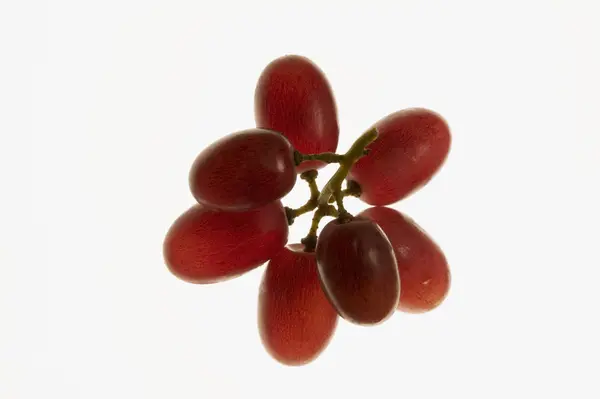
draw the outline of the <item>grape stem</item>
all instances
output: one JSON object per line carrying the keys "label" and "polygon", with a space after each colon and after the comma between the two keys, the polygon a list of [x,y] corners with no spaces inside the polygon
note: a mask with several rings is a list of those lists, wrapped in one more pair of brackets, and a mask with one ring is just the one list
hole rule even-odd
{"label": "grape stem", "polygon": [[309,170],[304,172],[300,176],[300,178],[308,183],[310,189],[311,195],[309,200],[302,206],[296,209],[285,207],[286,216],[288,221],[288,225],[292,225],[296,217],[312,211],[317,207],[318,203],[318,198],[320,194],[316,181],[318,174],[317,170]]}
{"label": "grape stem", "polygon": [[[348,182],[346,190],[342,190],[341,186],[353,165],[362,157],[368,154],[367,146],[378,138],[377,128],[372,128],[360,136],[346,153],[342,155],[331,153],[313,154],[305,155],[295,151],[294,156],[297,165],[304,161],[311,160],[317,160],[329,163],[340,163],[338,170],[319,193],[315,180],[317,175],[317,171],[306,171],[300,177],[307,181],[311,189],[311,198],[306,204],[296,210],[285,207],[289,225],[293,222],[294,218],[300,215],[317,209],[313,216],[311,227],[306,237],[301,240],[306,252],[313,252],[316,248],[318,227],[322,218],[326,216],[336,217],[341,221],[346,221],[352,218],[343,205],[343,198],[348,195],[359,196],[361,192],[360,186],[354,181]],[[329,204],[335,202],[338,208]]]}
{"label": "grape stem", "polygon": [[[351,181],[347,181],[346,189],[342,190],[341,192],[344,198],[345,197],[350,196],[355,197],[359,197],[362,193],[362,191],[360,187],[357,182],[350,180]],[[331,197],[328,202],[331,203],[335,202],[335,198]]]}
{"label": "grape stem", "polygon": [[346,154],[343,155],[343,159],[340,163],[340,166],[336,172],[322,190],[318,200],[319,205],[327,205],[331,196],[337,191],[341,191],[341,185],[348,174],[351,168],[358,159],[365,155],[365,150],[366,146],[375,140],[378,135],[376,128],[372,128],[360,136],[353,144]]}
{"label": "grape stem", "polygon": [[314,252],[316,247],[317,239],[317,233],[318,227],[322,218],[326,216],[331,216],[335,217],[339,216],[338,210],[332,205],[327,204],[326,206],[318,206],[317,210],[314,214],[309,232],[306,237],[301,240],[301,242],[305,247],[305,252]]}
{"label": "grape stem", "polygon": [[[318,206],[318,202],[317,202],[320,192],[316,183],[316,178],[319,173],[315,170],[310,170],[301,174],[300,177],[308,182],[311,193],[311,197],[305,204],[298,208],[294,209],[288,207],[284,207],[288,223],[288,225],[292,225],[297,217],[315,210]],[[361,189],[357,182],[352,181],[348,181],[345,189],[340,191],[342,197],[352,196],[358,198],[361,194]],[[339,210],[339,198],[332,196],[329,201],[329,203],[337,202]],[[331,210],[326,211],[331,213]]]}
{"label": "grape stem", "polygon": [[318,154],[302,154],[296,151],[294,157],[297,166],[304,161],[309,161],[313,160],[320,161],[324,162],[328,164],[333,163],[340,163],[344,161],[344,157],[345,156],[329,152],[322,153]]}

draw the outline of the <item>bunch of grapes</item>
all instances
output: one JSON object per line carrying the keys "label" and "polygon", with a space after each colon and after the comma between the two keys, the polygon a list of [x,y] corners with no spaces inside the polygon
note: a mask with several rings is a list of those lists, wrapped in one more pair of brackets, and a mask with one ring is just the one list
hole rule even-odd
{"label": "bunch of grapes", "polygon": [[[257,127],[226,136],[202,151],[193,163],[189,177],[190,189],[197,203],[180,216],[169,229],[164,242],[164,257],[169,270],[180,279],[197,284],[213,283],[237,276],[268,262],[262,281],[258,301],[258,323],[262,341],[270,354],[284,365],[306,364],[317,357],[330,341],[340,316],[354,324],[371,325],[382,323],[396,310],[417,313],[431,310],[442,302],[449,290],[450,276],[447,261],[442,251],[426,233],[406,215],[385,206],[401,200],[427,182],[442,165],[448,154],[451,139],[448,125],[437,113],[421,108],[405,109],[384,117],[358,138],[345,154],[336,154],[339,133],[336,107],[332,91],[322,71],[306,57],[291,55],[273,60],[261,74],[255,91],[255,118]],[[295,185],[298,173],[310,186],[311,197],[298,209],[284,207],[280,201]],[[287,244],[288,228],[298,216],[313,212],[311,230],[300,243]],[[357,196],[372,207],[353,216],[343,207],[344,196]],[[321,190],[317,185],[318,169],[329,163],[339,164],[338,170]],[[324,217],[333,217],[317,235],[319,224]]]}

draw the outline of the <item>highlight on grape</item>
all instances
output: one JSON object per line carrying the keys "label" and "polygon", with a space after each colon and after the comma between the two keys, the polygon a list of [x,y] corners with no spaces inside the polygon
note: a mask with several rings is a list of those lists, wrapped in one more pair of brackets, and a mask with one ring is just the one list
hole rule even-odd
{"label": "highlight on grape", "polygon": [[[448,262],[439,246],[409,217],[387,206],[406,197],[430,180],[443,164],[450,149],[451,138],[449,126],[439,114],[424,108],[404,109],[386,116],[367,129],[344,154],[336,153],[339,135],[337,112],[333,92],[324,74],[309,58],[288,54],[269,63],[259,77],[254,99],[256,127],[225,136],[201,152],[193,163],[189,175],[190,190],[197,202],[175,221],[166,234],[163,249],[165,263],[172,274],[189,283],[210,284],[239,276],[267,262],[258,296],[258,326],[262,343],[273,358],[285,365],[304,365],[317,358],[332,338],[340,316],[349,322],[362,325],[377,325],[391,317],[396,310],[413,313],[427,312],[439,306],[449,292],[450,280]],[[298,175],[309,185],[311,195],[304,205],[295,209],[284,206],[280,201],[296,184]],[[288,229],[297,218],[312,213],[312,226],[300,243],[288,243]],[[353,216],[343,207],[346,196],[354,196],[373,206]],[[338,170],[322,188],[317,185],[318,169],[327,164],[338,164]],[[317,235],[319,225],[324,218],[333,218]]]}

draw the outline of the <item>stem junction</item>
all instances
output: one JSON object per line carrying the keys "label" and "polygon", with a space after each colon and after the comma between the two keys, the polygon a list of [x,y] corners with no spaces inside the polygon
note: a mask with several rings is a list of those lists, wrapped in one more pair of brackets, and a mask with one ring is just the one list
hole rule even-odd
{"label": "stem junction", "polygon": [[[342,190],[341,186],[353,165],[362,157],[368,154],[367,146],[377,139],[378,133],[376,129],[372,128],[359,137],[345,154],[337,154],[328,152],[319,154],[302,154],[297,151],[293,152],[296,166],[305,161],[318,160],[329,164],[334,163],[340,164],[338,169],[320,192],[316,183],[318,173],[315,169],[304,172],[299,176],[308,183],[311,193],[310,199],[302,206],[296,209],[285,207],[285,210],[289,225],[293,224],[296,217],[315,210],[309,232],[306,237],[301,240],[306,252],[314,252],[317,242],[317,231],[321,219],[326,216],[336,217],[342,222],[350,220],[353,216],[344,208],[343,198],[347,196],[360,196],[361,192],[360,186],[355,182],[351,181],[347,182],[346,189]],[[336,206],[330,205],[335,202]]]}

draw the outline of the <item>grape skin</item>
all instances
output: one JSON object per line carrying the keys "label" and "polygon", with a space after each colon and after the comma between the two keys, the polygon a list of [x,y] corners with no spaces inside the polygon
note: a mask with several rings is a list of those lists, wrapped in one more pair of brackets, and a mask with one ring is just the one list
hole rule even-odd
{"label": "grape skin", "polygon": [[[278,58],[267,65],[259,78],[255,91],[255,119],[257,127],[265,128],[280,132],[290,141],[296,150],[304,154],[311,154],[336,151],[339,137],[339,129],[337,117],[337,109],[332,90],[323,72],[311,61],[306,57],[295,55],[289,55]],[[311,169],[323,168],[324,163],[316,161],[305,161],[297,167],[298,173]]]}
{"label": "grape skin", "polygon": [[317,242],[316,253],[319,275],[325,292],[340,315],[350,321],[358,324],[371,325],[380,323],[392,315],[398,305],[400,286],[397,265],[391,244],[379,226],[367,219],[355,218],[347,223],[336,219],[328,223],[322,231]]}
{"label": "grape skin", "polygon": [[213,283],[234,277],[246,272],[264,263],[279,252],[286,245],[288,234],[288,224],[282,205],[279,200],[262,207],[242,212],[229,212],[213,209],[201,204],[193,205],[175,221],[166,235],[163,246],[163,252],[166,265],[175,276],[187,282],[201,284]]}
{"label": "grape skin", "polygon": [[283,364],[293,366],[302,365],[312,361],[326,348],[337,326],[338,316],[325,295],[320,285],[314,253],[302,252],[303,245],[295,244],[285,248],[270,261],[264,273],[260,288],[258,319],[259,331],[263,344],[271,356]]}
{"label": "grape skin", "polygon": [[448,294],[451,279],[447,260],[439,246],[410,218],[393,209],[384,207],[374,207],[361,212],[358,216],[372,220],[380,226],[387,236],[393,246],[400,276],[401,289],[398,309],[405,312],[416,313],[421,313],[429,311],[440,305]]}
{"label": "grape skin", "polygon": [[199,154],[192,166],[189,179],[190,190],[198,202],[224,210],[237,211],[259,207],[281,198],[291,191],[296,181],[296,176],[293,149],[289,142],[278,133],[262,129],[249,129],[226,136],[214,143]]}
{"label": "grape skin", "polygon": [[444,162],[450,149],[451,138],[449,127],[443,118],[435,112],[421,108],[413,108],[399,111],[391,114],[380,120],[374,125],[379,133],[378,138],[368,146],[369,154],[356,162],[351,169],[346,179],[355,181],[360,185],[362,192],[360,199],[371,205],[388,205],[396,202],[406,197],[430,180]]}

